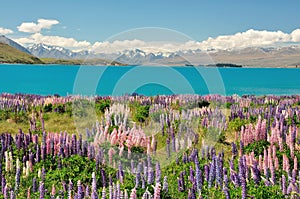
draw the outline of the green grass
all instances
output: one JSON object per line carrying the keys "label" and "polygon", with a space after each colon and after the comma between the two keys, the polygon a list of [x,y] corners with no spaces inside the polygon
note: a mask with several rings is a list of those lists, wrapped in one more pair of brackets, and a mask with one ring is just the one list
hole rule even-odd
{"label": "green grass", "polygon": [[0,63],[15,63],[34,64],[42,64],[43,62],[38,58],[21,51],[6,44],[0,43]]}

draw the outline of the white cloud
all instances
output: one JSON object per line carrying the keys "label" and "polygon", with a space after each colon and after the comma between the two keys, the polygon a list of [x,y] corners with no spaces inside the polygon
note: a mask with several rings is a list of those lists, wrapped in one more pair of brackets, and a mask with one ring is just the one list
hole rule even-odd
{"label": "white cloud", "polygon": [[12,30],[0,27],[0,34],[4,35],[11,34],[14,32]]}
{"label": "white cloud", "polygon": [[263,46],[274,45],[277,43],[291,42],[292,41],[291,36],[291,34],[285,33],[281,31],[268,31],[264,30],[262,31],[250,29],[244,32],[237,33],[233,35],[217,36],[219,37],[213,38],[209,37],[207,40],[203,41],[199,44],[203,49],[212,48],[223,49],[242,48],[259,46]]}
{"label": "white cloud", "polygon": [[21,38],[15,39],[15,41],[21,44],[25,45],[39,43],[43,43],[48,45],[59,46],[66,48],[75,49],[84,49],[90,46],[91,45],[90,42],[84,41],[78,41],[73,38],[69,38],[57,36],[47,36],[43,35],[40,33],[36,33],[28,37]]}
{"label": "white cloud", "polygon": [[37,33],[41,31],[43,29],[49,29],[54,25],[58,24],[59,22],[59,21],[51,19],[38,19],[37,23],[31,22],[24,22],[19,26],[17,27],[20,32],[33,33]]}
{"label": "white cloud", "polygon": [[300,42],[300,29],[298,29],[294,30],[291,34],[291,40],[294,42]]}

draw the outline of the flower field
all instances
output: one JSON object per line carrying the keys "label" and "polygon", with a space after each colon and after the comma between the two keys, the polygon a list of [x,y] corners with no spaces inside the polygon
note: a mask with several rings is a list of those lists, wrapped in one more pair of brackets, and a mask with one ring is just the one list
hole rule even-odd
{"label": "flower field", "polygon": [[[300,125],[300,96],[226,96],[212,95],[202,96],[196,95],[148,96],[130,95],[116,97],[44,96],[17,94],[0,94],[0,124],[8,124],[15,125],[17,129],[12,132],[0,131],[0,198],[57,198],[80,199],[86,198],[97,199],[142,198],[146,199],[173,198],[186,198],[190,199],[207,198],[300,198],[300,136],[298,132]],[[72,122],[73,130],[68,131],[62,128],[55,132],[51,131],[50,118],[57,118],[56,123],[60,122],[58,118],[66,118]]]}

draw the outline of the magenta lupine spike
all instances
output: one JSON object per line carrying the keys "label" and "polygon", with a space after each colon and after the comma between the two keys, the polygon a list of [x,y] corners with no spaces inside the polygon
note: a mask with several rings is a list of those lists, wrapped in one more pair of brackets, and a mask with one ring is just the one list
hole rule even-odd
{"label": "magenta lupine spike", "polygon": [[154,190],[154,199],[160,199],[161,186],[160,183],[156,183]]}
{"label": "magenta lupine spike", "polygon": [[54,196],[55,196],[56,192],[56,190],[54,184],[52,184],[51,194],[49,195]]}
{"label": "magenta lupine spike", "polygon": [[134,190],[133,188],[130,195],[130,199],[137,199],[136,191],[135,187]]}
{"label": "magenta lupine spike", "polygon": [[27,191],[27,199],[31,199],[31,195],[30,188],[28,188]]}

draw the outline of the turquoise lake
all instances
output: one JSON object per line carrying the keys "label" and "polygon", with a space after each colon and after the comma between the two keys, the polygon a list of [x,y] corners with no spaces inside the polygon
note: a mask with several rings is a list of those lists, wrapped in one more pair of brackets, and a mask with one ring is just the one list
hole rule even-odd
{"label": "turquoise lake", "polygon": [[219,93],[217,94],[230,95],[235,94],[242,95],[246,94],[261,95],[287,95],[300,94],[300,69],[294,68],[216,68],[194,67],[175,67],[143,66],[84,66],[40,65],[2,64],[0,67],[0,93],[25,93],[47,95],[57,94],[64,96],[71,94],[94,95],[116,95],[131,94],[134,92],[145,95],[170,94],[181,94],[194,93],[202,95]]}

